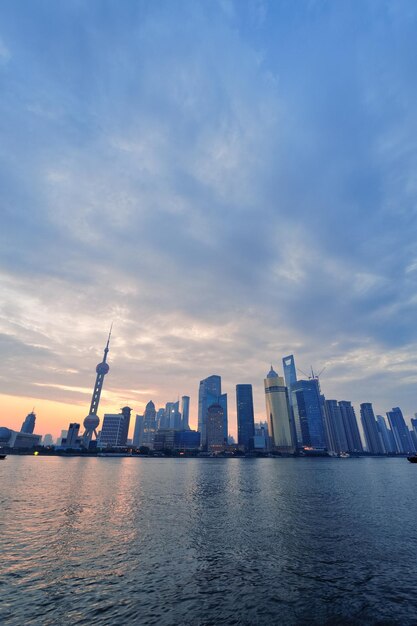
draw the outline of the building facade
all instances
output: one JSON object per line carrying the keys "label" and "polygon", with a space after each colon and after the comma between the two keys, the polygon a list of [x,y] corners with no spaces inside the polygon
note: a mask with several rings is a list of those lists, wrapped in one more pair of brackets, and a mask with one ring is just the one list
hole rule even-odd
{"label": "building facade", "polygon": [[296,441],[295,428],[292,420],[288,396],[288,391],[283,378],[278,376],[271,365],[271,369],[264,380],[266,407],[268,430],[272,448],[277,451],[284,454],[293,454],[296,449]]}
{"label": "building facade", "polygon": [[236,389],[237,419],[238,433],[238,445],[244,448],[245,452],[253,448],[254,428],[254,415],[253,398],[252,385],[248,384],[237,384]]}

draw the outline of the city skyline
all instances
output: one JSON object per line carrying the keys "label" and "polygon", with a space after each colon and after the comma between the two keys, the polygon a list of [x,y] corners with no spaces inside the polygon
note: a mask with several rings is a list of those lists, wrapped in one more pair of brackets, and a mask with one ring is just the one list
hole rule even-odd
{"label": "city skyline", "polygon": [[[271,361],[279,371],[282,356],[295,353],[302,369],[327,367],[322,378],[327,398],[351,401],[358,412],[360,403],[371,402],[377,415],[399,405],[408,420],[417,409],[417,251],[414,234],[417,230],[414,129],[416,125],[414,53],[417,10],[414,2],[379,3],[363,0],[360,12],[353,3],[260,1],[160,2],[87,3],[49,3],[47,13],[39,0],[24,4],[6,0],[0,6],[0,62],[2,138],[0,165],[1,187],[0,423],[19,429],[23,418],[35,405],[39,433],[54,432],[83,421],[93,385],[92,371],[111,320],[116,324],[110,368],[101,399],[101,416],[127,405],[141,413],[151,398],[158,407],[185,394],[191,396],[190,425],[196,426],[198,382],[216,371],[230,400],[237,384],[253,384],[255,419],[264,421],[263,379]],[[235,437],[236,407],[229,401],[229,420]]]}

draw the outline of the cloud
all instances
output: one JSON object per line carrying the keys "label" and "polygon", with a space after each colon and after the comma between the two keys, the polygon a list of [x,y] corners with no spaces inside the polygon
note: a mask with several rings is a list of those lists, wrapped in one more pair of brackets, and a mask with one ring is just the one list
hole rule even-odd
{"label": "cloud", "polygon": [[365,1],[359,16],[352,3],[289,2],[143,3],[64,2],[49,8],[46,23],[42,3],[34,2],[23,10],[8,1],[1,6],[3,35],[14,55],[1,77],[5,95],[0,104],[4,140],[0,149],[2,279],[1,329],[9,343],[1,374],[0,391],[17,395],[39,393],[70,402],[86,402],[77,389],[91,386],[109,323],[115,321],[110,373],[106,381],[108,403],[131,402],[138,411],[147,403],[146,389],[159,405],[184,393],[192,396],[195,419],[198,379],[219,372],[231,397],[237,382],[254,382],[258,416],[263,414],[262,379],[270,363],[293,351],[302,369],[328,362],[323,390],[334,397],[379,403],[380,411],[399,403],[411,415],[417,403],[413,379],[417,373],[411,350],[416,342],[416,186],[415,39],[416,13],[411,2],[398,2],[398,6]]}

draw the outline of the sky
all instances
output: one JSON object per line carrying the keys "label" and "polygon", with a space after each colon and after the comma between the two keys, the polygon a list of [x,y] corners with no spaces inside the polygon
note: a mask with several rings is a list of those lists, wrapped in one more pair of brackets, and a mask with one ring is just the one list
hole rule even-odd
{"label": "sky", "polygon": [[37,417],[36,432],[58,434],[71,421],[82,421],[88,412],[97,363],[101,360],[110,324],[114,326],[99,416],[128,404],[138,414],[151,398],[158,407],[183,395],[191,396],[191,426],[197,425],[198,381],[214,373],[222,376],[223,391],[228,393],[230,432],[236,433],[235,384],[253,383],[256,419],[265,419],[263,380],[271,364],[282,374],[282,356],[293,353],[300,370],[322,369],[321,386],[326,397],[358,403],[371,401],[377,414],[399,405],[409,419],[417,410],[417,279],[417,5],[414,0],[74,0],[21,2],[2,0],[0,7],[0,425],[17,429],[34,406]]}

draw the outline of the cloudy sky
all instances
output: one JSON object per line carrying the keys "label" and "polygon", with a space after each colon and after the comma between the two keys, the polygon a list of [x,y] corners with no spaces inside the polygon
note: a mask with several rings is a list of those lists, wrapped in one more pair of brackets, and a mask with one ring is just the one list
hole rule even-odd
{"label": "cloudy sky", "polygon": [[127,403],[138,413],[151,398],[160,406],[186,393],[192,397],[191,423],[195,425],[198,381],[213,373],[220,374],[229,397],[231,432],[235,432],[235,384],[253,383],[257,417],[264,419],[263,379],[272,362],[280,372],[282,356],[293,352],[300,369],[323,368],[322,389],[328,398],[372,401],[378,413],[399,405],[409,417],[417,410],[417,8],[414,0],[79,0],[2,1],[0,7],[0,203],[1,218],[0,381],[0,425],[19,427],[25,414],[36,406],[38,432],[57,434],[71,420],[80,421],[87,414],[95,375],[111,321],[115,323],[100,413],[114,412]]}

